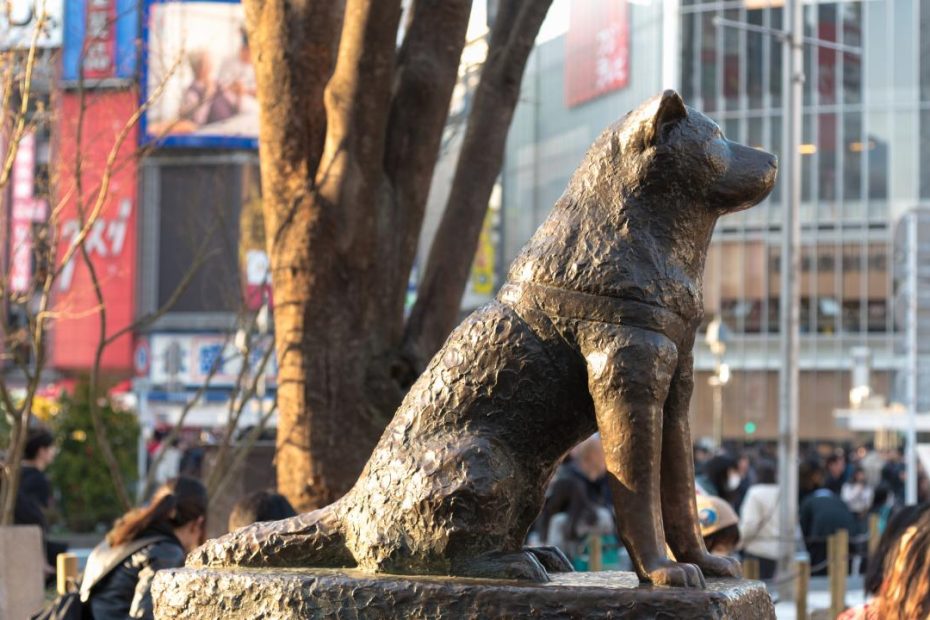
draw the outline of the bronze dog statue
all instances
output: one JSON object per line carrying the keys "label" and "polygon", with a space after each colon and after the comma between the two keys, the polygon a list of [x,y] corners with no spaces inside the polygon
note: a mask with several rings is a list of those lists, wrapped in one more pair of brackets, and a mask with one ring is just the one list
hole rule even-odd
{"label": "bronze dog statue", "polygon": [[188,565],[352,567],[378,572],[548,580],[547,570],[572,570],[562,554],[551,548],[524,548],[522,541],[543,503],[545,486],[564,453],[597,430],[603,441],[619,532],[641,580],[659,584],[700,587],[704,576],[739,576],[737,562],[707,554],[698,528],[688,408],[693,386],[692,346],[702,315],[702,273],[715,222],[721,215],[756,205],[768,195],[776,179],[776,159],[770,154],[725,140],[717,124],[685,105],[675,91],[667,91],[630,113],[599,136],[551,213],[515,261],[498,299],[473,312],[452,334],[404,399],[351,492],[330,506],[283,521],[253,525],[207,543],[189,559]]}

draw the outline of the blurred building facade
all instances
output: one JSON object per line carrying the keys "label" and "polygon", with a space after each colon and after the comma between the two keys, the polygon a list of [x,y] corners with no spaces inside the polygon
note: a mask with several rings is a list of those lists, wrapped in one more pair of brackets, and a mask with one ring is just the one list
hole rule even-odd
{"label": "blurred building facade", "polygon": [[[254,371],[271,345],[268,325],[256,325],[255,314],[272,304],[261,214],[255,89],[241,3],[227,0],[56,0],[45,5],[49,12],[32,82],[31,126],[16,154],[17,177],[2,195],[3,263],[26,291],[43,268],[36,246],[43,238],[57,243],[57,260],[66,255],[92,213],[96,223],[86,233],[87,258],[78,255],[63,265],[50,295],[54,319],[49,328],[43,384],[51,394],[68,389],[91,372],[100,342],[107,339],[99,364],[104,383],[125,397],[132,384],[146,430],[184,415],[186,425],[202,427],[224,426],[237,393],[252,376],[239,370],[246,364]],[[31,0],[15,0],[0,13],[0,49],[16,48],[25,59],[35,29],[39,6]],[[3,308],[8,333],[24,324],[26,301]],[[242,424],[253,424],[271,399],[250,400]],[[260,396],[274,389],[275,364],[273,355],[265,365]],[[50,212],[57,213],[57,229],[51,231]],[[99,306],[107,310],[102,336]]]}
{"label": "blurred building facade", "polygon": [[[894,233],[897,220],[910,209],[930,204],[930,4],[919,0],[814,2],[805,5],[805,36],[860,48],[861,55],[807,45],[805,53],[802,196],[800,433],[802,439],[845,439],[851,436],[834,422],[834,409],[849,407],[851,350],[867,346],[872,359],[871,391],[892,401],[905,399],[893,378],[901,360],[896,348],[903,327],[895,322]],[[571,55],[572,30],[586,18],[574,6],[569,33],[537,47],[524,78],[523,97],[511,131],[503,180],[503,239],[499,264],[504,269],[549,211],[596,134],[640,102],[669,86],[677,87],[687,102],[718,121],[728,138],[780,154],[783,150],[784,83],[781,42],[760,33],[715,24],[718,18],[779,30],[784,25],[782,3],[687,0],[628,4],[630,76],[627,84],[586,101],[572,101],[570,90],[576,64]],[[770,198],[756,208],[720,219],[707,259],[704,294],[707,320],[720,317],[730,334],[724,360],[733,372],[723,392],[725,439],[775,439],[778,414],[780,248],[785,189],[779,184]],[[695,437],[711,436],[713,356],[700,336],[696,349],[697,380],[692,406]],[[602,15],[613,2],[590,2],[583,10]]]}

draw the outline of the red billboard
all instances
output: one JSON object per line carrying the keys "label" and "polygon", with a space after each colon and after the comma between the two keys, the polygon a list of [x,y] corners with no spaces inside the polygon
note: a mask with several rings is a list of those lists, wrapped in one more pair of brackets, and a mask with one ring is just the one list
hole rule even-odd
{"label": "red billboard", "polygon": [[[83,115],[79,93],[61,92],[57,140],[54,157],[56,199],[64,201],[59,218],[57,258],[61,261],[82,230],[76,193],[76,170],[79,156],[85,218],[89,215],[97,201],[107,169],[107,160],[121,132],[137,107],[137,94],[133,91],[85,91]],[[128,327],[134,319],[135,302],[137,192],[137,172],[135,154],[138,136],[133,128],[119,148],[101,211],[88,231],[84,242],[102,292],[107,321],[107,336]],[[91,367],[100,338],[98,304],[90,271],[78,252],[74,255],[55,282],[53,292],[53,307],[56,317],[52,327],[51,362],[53,367],[63,369],[86,369]],[[112,371],[130,371],[133,367],[133,347],[132,334],[127,333],[107,347],[102,362],[102,368]],[[81,148],[76,150],[79,125],[81,130]]]}
{"label": "red billboard", "polygon": [[570,22],[566,40],[564,79],[566,102],[569,108],[626,86],[629,80],[630,35],[629,30],[629,8],[626,0],[574,0],[571,4]]}

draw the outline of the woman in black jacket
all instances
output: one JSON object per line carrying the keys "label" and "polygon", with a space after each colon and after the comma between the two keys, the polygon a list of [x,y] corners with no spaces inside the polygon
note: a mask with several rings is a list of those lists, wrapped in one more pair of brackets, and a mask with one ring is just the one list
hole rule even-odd
{"label": "woman in black jacket", "polygon": [[118,520],[103,542],[94,549],[88,560],[81,588],[81,598],[90,609],[95,620],[123,620],[127,618],[150,620],[154,617],[151,590],[153,578],[158,570],[183,566],[186,555],[205,541],[205,519],[207,511],[207,493],[203,484],[192,478],[180,477],[166,483],[157,491],[149,505],[131,511]]}

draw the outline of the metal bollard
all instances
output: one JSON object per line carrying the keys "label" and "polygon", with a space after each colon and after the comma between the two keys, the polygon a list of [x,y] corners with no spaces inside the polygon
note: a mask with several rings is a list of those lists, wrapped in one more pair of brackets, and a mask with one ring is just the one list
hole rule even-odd
{"label": "metal bollard", "polygon": [[796,598],[796,620],[808,620],[807,602],[810,578],[810,565],[809,560],[803,559],[796,562],[795,592]]}
{"label": "metal bollard", "polygon": [[601,537],[598,535],[590,535],[588,542],[589,555],[588,570],[591,571],[601,571],[603,566],[603,547]]}
{"label": "metal bollard", "polygon": [[59,595],[63,595],[77,588],[78,568],[78,561],[76,556],[71,553],[59,553],[56,558],[57,591]]}
{"label": "metal bollard", "polygon": [[743,562],[742,566],[743,570],[743,576],[745,579],[758,580],[760,575],[760,568],[758,559],[754,558],[746,558]]}

